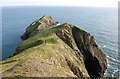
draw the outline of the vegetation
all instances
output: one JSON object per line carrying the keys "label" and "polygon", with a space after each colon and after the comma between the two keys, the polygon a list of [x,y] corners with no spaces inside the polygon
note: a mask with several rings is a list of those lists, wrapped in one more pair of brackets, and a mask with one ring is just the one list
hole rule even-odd
{"label": "vegetation", "polygon": [[22,39],[26,39],[25,38],[29,36],[26,36],[32,32],[37,30],[37,28],[40,24],[40,23],[36,21],[31,24],[30,25],[26,30],[25,34],[22,36],[21,37]]}
{"label": "vegetation", "polygon": [[[43,16],[43,17],[39,19],[40,20],[34,22],[27,28],[25,33],[23,36],[26,40],[21,43],[16,50],[16,52],[12,57],[0,62],[0,66],[2,66],[2,69],[3,77],[78,77],[84,79],[83,77],[95,77],[102,74],[103,76],[103,71],[105,71],[106,65],[105,55],[103,54],[99,48],[97,48],[95,41],[92,37],[91,39],[91,35],[83,30],[78,28],[75,26],[71,24],[65,23],[60,25],[49,27],[45,26],[48,24],[49,25],[54,25],[54,23],[51,17],[49,16]],[[40,23],[44,23],[42,27],[45,29],[37,29]],[[95,69],[91,70],[91,67],[94,67],[95,65],[97,69]],[[33,38],[28,36],[32,34],[33,34]],[[103,56],[103,58],[98,58],[101,56]],[[34,31],[38,33],[36,33],[34,35]],[[89,49],[91,45],[91,49],[89,51]],[[45,22],[46,25],[44,25]],[[88,63],[85,62],[87,61]],[[103,70],[100,69],[102,68]],[[92,72],[93,71],[94,71],[96,72]]]}
{"label": "vegetation", "polygon": [[59,25],[61,26],[54,27],[50,29],[45,30],[47,29],[42,30],[36,35],[35,36],[24,41],[22,41],[24,42],[20,44],[16,50],[17,54],[18,53],[25,50],[26,49],[39,45],[43,43],[43,41],[49,43],[56,43],[58,42],[54,39],[47,39],[45,40],[44,38],[49,36],[54,33],[55,33],[60,30],[64,28],[64,26],[63,25]]}
{"label": "vegetation", "polygon": [[49,39],[45,39],[44,42],[50,44],[54,44],[58,43],[57,39],[53,38],[47,38]]}

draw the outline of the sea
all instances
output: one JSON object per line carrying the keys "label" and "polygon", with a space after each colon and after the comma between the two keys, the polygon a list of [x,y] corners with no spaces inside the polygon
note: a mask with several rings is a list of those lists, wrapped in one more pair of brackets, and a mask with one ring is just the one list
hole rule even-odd
{"label": "sea", "polygon": [[4,60],[11,56],[15,51],[15,50],[19,45],[22,41],[20,37],[25,31],[26,28],[34,21],[40,18],[45,15],[47,15],[51,16],[57,21],[61,24],[64,23],[71,23],[88,32],[92,34],[96,39],[96,41],[99,46],[103,51],[106,54],[108,62],[108,68],[106,72],[105,73],[105,77],[118,77],[118,63],[120,63],[120,62],[118,59],[118,10],[117,8],[91,7],[64,7],[66,6],[61,7],[55,6],[57,7],[43,6],[9,6],[7,7],[2,7],[2,60]]}

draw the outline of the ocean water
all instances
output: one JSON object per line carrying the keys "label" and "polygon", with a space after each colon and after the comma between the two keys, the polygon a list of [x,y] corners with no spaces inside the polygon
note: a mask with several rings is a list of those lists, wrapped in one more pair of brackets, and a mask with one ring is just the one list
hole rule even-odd
{"label": "ocean water", "polygon": [[24,32],[25,30],[33,21],[38,19],[44,15],[48,15],[52,16],[55,20],[61,23],[65,23],[65,22],[74,24],[92,34],[96,39],[96,41],[101,49],[102,49],[107,56],[108,62],[108,68],[105,74],[105,76],[110,77],[117,77],[118,75],[118,63],[120,63],[120,61],[118,61],[118,29],[117,16],[118,18],[117,12],[118,14],[117,8],[102,8],[84,7],[42,7],[36,6],[38,7],[33,6],[29,7],[22,6],[20,7],[3,7],[2,10],[2,58],[3,60],[7,58],[12,55],[15,51],[16,47],[23,41],[20,38],[20,37]]}

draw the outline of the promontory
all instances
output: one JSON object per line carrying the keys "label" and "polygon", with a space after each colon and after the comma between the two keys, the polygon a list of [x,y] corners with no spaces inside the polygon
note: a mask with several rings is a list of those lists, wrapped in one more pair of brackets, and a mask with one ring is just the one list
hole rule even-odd
{"label": "promontory", "polygon": [[107,63],[106,56],[102,50],[99,47],[96,42],[95,38],[89,33],[80,28],[79,28],[75,25],[68,23],[64,23],[62,24],[53,20],[54,19],[50,16],[44,16],[30,24],[26,29],[24,34],[20,37],[23,41],[16,49],[15,53],[11,57],[0,62],[0,66],[2,66],[2,71],[1,69],[2,76],[3,78],[7,78],[12,77],[16,79],[22,78],[23,77],[28,78],[37,77],[38,79],[42,77],[46,77],[49,78],[53,77],[57,78],[61,77],[66,78],[82,78],[80,79],[89,78],[100,78],[104,77],[105,70],[107,69]]}

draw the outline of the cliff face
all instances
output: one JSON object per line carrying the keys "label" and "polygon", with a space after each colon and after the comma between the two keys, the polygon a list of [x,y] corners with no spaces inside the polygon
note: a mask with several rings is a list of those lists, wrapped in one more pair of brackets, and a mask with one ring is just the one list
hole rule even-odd
{"label": "cliff face", "polygon": [[49,16],[44,16],[39,20],[34,22],[27,28],[25,33],[22,35],[22,39],[24,39],[23,43],[17,47],[16,52],[13,57],[10,58],[1,62],[3,67],[2,71],[3,75],[3,77],[48,77],[78,77],[82,78],[85,77],[89,77],[94,78],[103,77],[105,71],[107,67],[107,63],[105,54],[99,48],[95,41],[94,37],[89,33],[81,29],[80,29],[74,25],[67,23],[62,24],[60,25],[56,25],[55,21]]}

